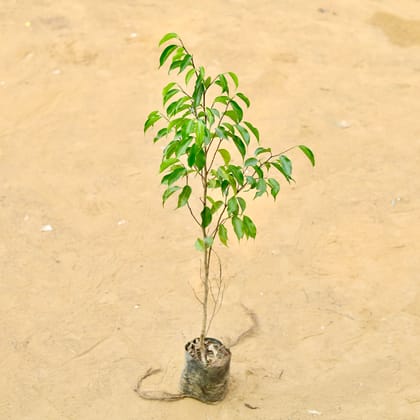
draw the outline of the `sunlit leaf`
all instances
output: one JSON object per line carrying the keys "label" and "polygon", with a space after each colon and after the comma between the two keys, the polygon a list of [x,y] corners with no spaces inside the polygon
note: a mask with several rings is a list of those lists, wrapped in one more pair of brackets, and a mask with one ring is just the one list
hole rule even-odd
{"label": "sunlit leaf", "polygon": [[159,43],[159,47],[160,46],[165,42],[171,39],[175,38],[179,38],[179,36],[175,33],[171,32],[173,33],[168,33],[163,36]]}
{"label": "sunlit leaf", "polygon": [[163,51],[159,59],[160,65],[161,68],[162,66],[173,52],[178,48],[177,45],[172,44],[172,45],[167,46]]}
{"label": "sunlit leaf", "polygon": [[204,252],[205,248],[204,242],[201,238],[197,238],[196,242],[195,243],[195,247],[198,251],[203,252]]}
{"label": "sunlit leaf", "polygon": [[241,197],[237,197],[238,202],[241,208],[241,212],[243,213],[245,211],[246,207],[246,201]]}
{"label": "sunlit leaf", "polygon": [[196,154],[195,159],[195,164],[196,168],[200,171],[202,169],[203,169],[206,164],[206,155],[203,149],[199,149]]}
{"label": "sunlit leaf", "polygon": [[238,124],[237,123],[236,127],[240,134],[243,139],[248,146],[250,142],[250,136],[248,131],[242,126]]}
{"label": "sunlit leaf", "polygon": [[242,121],[243,115],[243,111],[242,109],[236,101],[232,100],[230,101],[230,105],[237,115],[237,119],[236,122],[238,122]]}
{"label": "sunlit leaf", "polygon": [[171,159],[163,160],[160,166],[159,172],[161,173],[169,167],[180,161],[176,158],[169,158]]}
{"label": "sunlit leaf", "polygon": [[234,231],[236,235],[239,240],[242,239],[242,238],[244,234],[242,226],[242,222],[240,218],[236,216],[233,216],[232,219],[232,224]]}
{"label": "sunlit leaf", "polygon": [[193,68],[192,68],[186,73],[185,78],[185,83],[187,86],[189,82],[192,77],[195,73],[195,69]]}
{"label": "sunlit leaf", "polygon": [[270,192],[274,199],[276,199],[276,197],[278,194],[280,190],[280,185],[277,180],[273,178],[269,178],[267,181],[267,182],[269,185],[271,190]]}
{"label": "sunlit leaf", "polygon": [[234,83],[236,88],[238,88],[239,84],[238,77],[235,73],[231,72],[228,72],[228,73],[232,79]]}
{"label": "sunlit leaf", "polygon": [[256,236],[257,230],[255,225],[251,219],[247,216],[243,216],[243,220],[242,224],[243,230],[247,237],[255,238]]}
{"label": "sunlit leaf", "polygon": [[244,122],[244,123],[254,135],[259,142],[260,138],[259,130],[249,122],[245,121]]}
{"label": "sunlit leaf", "polygon": [[246,147],[243,141],[237,136],[233,136],[232,138],[235,145],[243,158],[245,157],[246,151]]}
{"label": "sunlit leaf", "polygon": [[313,166],[315,166],[315,158],[313,153],[311,149],[304,145],[299,145],[299,147],[302,151],[308,158]]}
{"label": "sunlit leaf", "polygon": [[261,179],[258,179],[256,186],[257,191],[254,198],[260,197],[262,195],[266,192],[266,183],[264,179],[263,178],[259,178]]}
{"label": "sunlit leaf", "polygon": [[188,201],[191,195],[192,191],[191,187],[189,185],[185,185],[182,190],[178,198],[178,208],[182,207],[187,204]]}
{"label": "sunlit leaf", "polygon": [[259,161],[255,158],[252,157],[245,160],[247,161],[244,162],[244,166],[249,166],[253,167],[259,164]]}
{"label": "sunlit leaf", "polygon": [[217,78],[215,83],[222,88],[222,93],[224,93],[225,92],[229,94],[229,89],[227,81],[224,75],[222,74],[220,74]]}
{"label": "sunlit leaf", "polygon": [[170,186],[172,187],[168,187],[164,192],[162,196],[162,205],[164,205],[168,198],[173,194],[180,189],[182,188],[178,186]]}
{"label": "sunlit leaf", "polygon": [[242,93],[238,92],[236,95],[245,103],[248,108],[250,107],[250,102],[249,98]]}
{"label": "sunlit leaf", "polygon": [[254,155],[257,156],[263,153],[271,153],[271,148],[259,147],[255,150]]}
{"label": "sunlit leaf", "polygon": [[218,151],[222,157],[224,161],[225,165],[229,165],[229,164],[231,160],[231,156],[229,152],[225,149],[219,149]]}
{"label": "sunlit leaf", "polygon": [[206,206],[205,206],[201,213],[201,225],[204,229],[205,228],[211,224],[212,218],[212,213],[210,208]]}
{"label": "sunlit leaf", "polygon": [[228,236],[226,227],[222,224],[221,224],[218,229],[218,234],[219,238],[223,245],[227,246]]}
{"label": "sunlit leaf", "polygon": [[175,168],[174,167],[173,171],[164,176],[161,181],[161,184],[165,184],[169,186],[186,174],[186,170],[184,166],[180,166]]}
{"label": "sunlit leaf", "polygon": [[144,125],[144,132],[145,132],[159,120],[162,118],[160,113],[157,111],[152,111],[147,118]]}

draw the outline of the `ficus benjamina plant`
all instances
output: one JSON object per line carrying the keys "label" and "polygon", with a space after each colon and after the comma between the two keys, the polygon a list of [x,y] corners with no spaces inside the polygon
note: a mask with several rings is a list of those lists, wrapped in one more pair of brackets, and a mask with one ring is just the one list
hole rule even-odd
{"label": "ficus benjamina plant", "polygon": [[200,233],[194,245],[203,254],[202,297],[198,299],[202,306],[202,322],[200,335],[202,360],[206,363],[204,341],[217,307],[221,305],[222,293],[221,275],[215,286],[209,277],[213,253],[219,259],[213,248],[217,240],[227,247],[229,236],[233,234],[238,240],[256,237],[257,227],[247,213],[247,196],[254,199],[270,194],[275,201],[280,189],[280,181],[292,182],[292,162],[285,153],[297,148],[315,165],[314,153],[306,145],[296,145],[278,153],[260,144],[259,130],[250,122],[244,119],[244,108],[250,107],[250,99],[239,90],[238,76],[232,72],[221,73],[214,77],[207,75],[205,68],[196,64],[193,56],[176,33],[168,33],[158,42],[163,48],[159,61],[160,67],[169,62],[169,72],[177,72],[176,80],[169,83],[162,89],[163,111],[151,111],[144,124],[144,133],[157,123],[164,123],[154,136],[153,142],[164,142],[160,172],[162,176],[161,183],[164,187],[162,198],[163,205],[173,196],[179,208],[187,208]]}

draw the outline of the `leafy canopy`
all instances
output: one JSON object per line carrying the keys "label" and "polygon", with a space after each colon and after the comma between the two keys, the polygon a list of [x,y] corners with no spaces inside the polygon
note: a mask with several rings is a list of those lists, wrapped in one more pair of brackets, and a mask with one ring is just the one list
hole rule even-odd
{"label": "leafy canopy", "polygon": [[[284,154],[296,148],[300,149],[314,167],[315,161],[313,152],[305,145],[294,146],[281,153],[273,153],[271,148],[260,146],[260,135],[258,130],[251,122],[244,120],[244,108],[250,107],[251,103],[248,97],[238,90],[240,81],[234,72],[221,73],[214,77],[208,76],[204,67],[195,65],[194,58],[186,48],[181,38],[175,33],[167,33],[158,44],[164,47],[159,59],[160,68],[169,61],[169,72],[178,71],[177,81],[169,82],[162,90],[163,111],[151,111],[144,124],[144,133],[158,122],[164,125],[155,133],[154,142],[165,141],[160,169],[162,176],[161,182],[165,187],[162,197],[163,205],[172,195],[177,195],[177,208],[187,206],[194,220],[201,227],[202,237],[197,239],[195,246],[200,252],[211,248],[217,236],[223,245],[228,245],[228,223],[238,239],[256,237],[257,229],[251,218],[245,214],[247,206],[245,197],[252,193],[254,199],[269,194],[275,199],[279,193],[281,179],[292,182],[292,161]],[[189,201],[199,197],[200,209],[195,212]],[[195,179],[201,181],[194,184]]]}

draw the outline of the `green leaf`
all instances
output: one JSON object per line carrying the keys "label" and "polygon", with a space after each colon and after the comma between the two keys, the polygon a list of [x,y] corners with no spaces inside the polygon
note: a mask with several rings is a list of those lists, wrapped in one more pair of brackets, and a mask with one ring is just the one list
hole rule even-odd
{"label": "green leaf", "polygon": [[159,120],[162,118],[159,112],[160,111],[152,111],[147,118],[144,125],[144,133]]}
{"label": "green leaf", "polygon": [[198,147],[201,147],[204,141],[205,129],[205,125],[201,120],[197,120],[195,129],[196,139],[196,143]]}
{"label": "green leaf", "polygon": [[244,121],[245,126],[246,125],[256,138],[259,143],[260,137],[259,132],[257,128],[253,126],[250,122]]}
{"label": "green leaf", "polygon": [[166,112],[169,117],[176,115],[176,114],[185,109],[189,108],[189,105],[184,105],[189,99],[189,98],[185,96],[173,102],[167,107]]}
{"label": "green leaf", "polygon": [[210,108],[206,108],[206,114],[208,122],[208,126],[210,127],[214,124],[215,120],[214,116]]}
{"label": "green leaf", "polygon": [[222,96],[218,96],[214,99],[214,103],[221,103],[225,105],[230,101],[230,100],[229,96],[223,95]]}
{"label": "green leaf", "polygon": [[164,95],[163,100],[163,105],[165,105],[168,101],[171,98],[179,92],[179,89],[171,89]]}
{"label": "green leaf", "polygon": [[164,159],[160,165],[159,173],[160,171],[160,173],[167,169],[169,167],[176,163],[177,163],[180,161],[176,158],[171,158],[166,160],[165,161]]}
{"label": "green leaf", "polygon": [[229,164],[231,160],[231,156],[227,149],[219,149],[218,151],[222,157],[224,161],[225,165],[229,165]]}
{"label": "green leaf", "polygon": [[251,190],[252,189],[256,187],[257,183],[256,179],[252,176],[247,176],[246,178],[247,182],[250,186]]}
{"label": "green leaf", "polygon": [[267,181],[271,189],[271,194],[275,200],[280,190],[280,186],[277,180],[273,178],[269,178]]}
{"label": "green leaf", "polygon": [[254,197],[255,198],[259,197],[265,193],[266,191],[266,183],[264,179],[262,178],[260,178],[257,182],[256,187],[257,191]]}
{"label": "green leaf", "polygon": [[215,119],[218,118],[220,119],[220,113],[218,109],[216,108],[210,108],[210,110],[212,113]]}
{"label": "green leaf", "polygon": [[250,102],[249,98],[242,93],[238,92],[236,95],[245,103],[248,108],[250,107]]}
{"label": "green leaf", "polygon": [[245,233],[247,237],[255,238],[257,232],[256,227],[252,220],[247,216],[244,216],[243,218],[243,222],[242,224],[244,232]]}
{"label": "green leaf", "polygon": [[165,42],[171,39],[175,38],[179,38],[179,36],[175,33],[171,32],[173,33],[168,33],[164,35],[162,39],[160,40],[159,45],[160,46]]}
{"label": "green leaf", "polygon": [[223,245],[227,246],[228,236],[226,227],[222,224],[221,224],[218,229],[218,234],[219,238]]}
{"label": "green leaf", "polygon": [[237,199],[241,208],[241,212],[242,214],[245,210],[246,208],[246,201],[241,197],[237,197]]}
{"label": "green leaf", "polygon": [[185,154],[190,144],[193,140],[193,137],[189,136],[191,137],[188,137],[179,142],[178,146],[176,150],[176,157],[178,158]]}
{"label": "green leaf", "polygon": [[239,240],[242,239],[242,238],[244,234],[242,224],[242,222],[239,217],[235,216],[233,216],[232,219],[232,224],[234,231],[236,235]]}
{"label": "green leaf", "polygon": [[164,136],[166,136],[168,132],[167,128],[163,128],[159,130],[153,140],[154,144],[155,143],[161,138]]}
{"label": "green leaf", "polygon": [[199,171],[204,168],[204,167],[206,164],[206,155],[203,149],[199,149],[196,154],[195,159],[195,165],[198,170]]}
{"label": "green leaf", "polygon": [[187,173],[185,167],[181,166],[178,167],[177,167],[171,172],[164,176],[161,181],[161,184],[165,184],[169,186],[171,185]]}
{"label": "green leaf", "polygon": [[212,214],[215,214],[220,208],[223,204],[223,201],[220,200],[212,203],[212,207],[211,210]]}
{"label": "green leaf", "polygon": [[262,170],[259,165],[257,166],[253,166],[253,168],[257,174],[258,174],[259,178],[264,178],[264,174]]}
{"label": "green leaf", "polygon": [[163,50],[159,60],[160,64],[159,68],[160,67],[162,67],[162,66],[166,61],[169,58],[170,54],[174,52],[178,47],[178,46],[173,44],[168,46]]}
{"label": "green leaf", "polygon": [[217,136],[221,139],[228,139],[226,131],[224,127],[217,127],[215,130]]}
{"label": "green leaf", "polygon": [[193,68],[191,69],[186,73],[185,78],[185,83],[187,86],[189,82],[192,77],[195,73],[195,69]]}
{"label": "green leaf", "polygon": [[229,216],[232,215],[238,215],[239,211],[239,206],[236,198],[235,197],[231,197],[228,201],[228,205],[227,207]]}
{"label": "green leaf", "polygon": [[205,246],[204,242],[201,238],[197,238],[196,242],[195,243],[195,247],[198,251],[203,252],[204,252],[205,248]]}
{"label": "green leaf", "polygon": [[190,186],[189,185],[185,185],[182,190],[178,198],[178,208],[183,207],[188,201],[192,192],[192,190]]}
{"label": "green leaf", "polygon": [[291,179],[292,167],[292,163],[288,157],[284,155],[281,155],[278,160],[280,163],[287,177]]}
{"label": "green leaf", "polygon": [[245,167],[249,166],[253,167],[258,165],[259,163],[259,162],[256,158],[250,157],[252,158],[248,158],[245,162],[244,165]]}
{"label": "green leaf", "polygon": [[238,78],[236,74],[232,72],[228,72],[228,73],[232,79],[234,83],[236,88],[238,88],[239,84]]}
{"label": "green leaf", "polygon": [[242,140],[237,136],[233,136],[232,138],[234,143],[242,157],[242,159],[244,159],[246,152],[246,147]]}
{"label": "green leaf", "polygon": [[213,241],[213,237],[207,236],[204,239],[204,243],[206,247],[207,248],[211,248],[213,244],[214,240]]}
{"label": "green leaf", "polygon": [[237,122],[239,122],[242,120],[243,116],[243,111],[242,109],[236,101],[232,100],[230,101],[230,105],[234,111],[237,115]]}
{"label": "green leaf", "polygon": [[242,126],[238,124],[237,123],[236,127],[239,132],[241,136],[244,140],[247,145],[249,145],[250,141],[250,136],[248,131]]}
{"label": "green leaf", "polygon": [[187,119],[183,119],[183,123],[181,131],[182,138],[186,138],[190,136],[194,129],[194,120],[190,119],[186,120]]}
{"label": "green leaf", "polygon": [[[238,115],[234,110],[229,110],[224,112],[224,115],[232,120],[233,122],[238,123],[240,122]],[[226,125],[228,123],[223,123],[223,125]]]}
{"label": "green leaf", "polygon": [[311,149],[310,149],[304,145],[299,145],[299,147],[302,151],[308,158],[313,166],[315,166],[315,158],[313,153]]}
{"label": "green leaf", "polygon": [[181,73],[190,65],[191,65],[192,60],[192,56],[190,54],[186,54],[182,60],[180,67],[179,73]]}
{"label": "green leaf", "polygon": [[179,142],[174,140],[175,141],[171,141],[165,148],[163,152],[165,158],[167,159],[174,154],[176,149],[177,149]]}
{"label": "green leaf", "polygon": [[212,220],[212,213],[210,208],[206,206],[205,206],[201,213],[201,225],[204,229],[205,228],[210,225],[210,224]]}
{"label": "green leaf", "polygon": [[229,182],[230,178],[229,175],[223,167],[219,167],[217,170],[217,173],[218,177]]}
{"label": "green leaf", "polygon": [[193,104],[194,108],[196,108],[200,105],[202,97],[204,92],[204,88],[202,80],[199,78],[196,83],[194,91],[192,95],[193,99]]}
{"label": "green leaf", "polygon": [[168,188],[167,188],[164,192],[162,196],[162,205],[164,205],[168,198],[173,194],[180,189],[182,188],[178,186],[172,186]]}
{"label": "green leaf", "polygon": [[191,147],[188,151],[188,155],[187,162],[189,166],[189,167],[193,167],[194,163],[195,163],[197,148],[196,144],[195,144],[191,146]]}
{"label": "green leaf", "polygon": [[169,73],[173,70],[181,66],[182,62],[182,60],[173,60],[169,68],[168,73]]}
{"label": "green leaf", "polygon": [[225,122],[224,121],[223,126],[225,126],[231,134],[234,134],[234,126],[232,124]]}
{"label": "green leaf", "polygon": [[257,156],[263,153],[271,153],[271,148],[270,148],[259,147],[255,150],[254,155]]}
{"label": "green leaf", "polygon": [[219,85],[221,88],[223,93],[225,92],[229,94],[229,89],[227,81],[224,75],[223,74],[219,74],[216,80],[215,84]]}
{"label": "green leaf", "polygon": [[234,165],[230,165],[229,164],[228,169],[233,175],[236,180],[241,187],[244,183],[244,178],[243,171],[242,167]]}
{"label": "green leaf", "polygon": [[176,84],[175,82],[171,82],[169,83],[163,88],[162,92],[162,96],[165,97],[166,95]]}

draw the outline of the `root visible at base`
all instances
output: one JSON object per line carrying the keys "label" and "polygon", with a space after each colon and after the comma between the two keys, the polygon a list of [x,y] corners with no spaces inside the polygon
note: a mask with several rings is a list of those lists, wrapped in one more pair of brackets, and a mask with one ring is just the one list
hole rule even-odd
{"label": "root visible at base", "polygon": [[[138,395],[140,397],[147,400],[165,401],[168,402],[177,401],[186,398],[196,398],[192,395],[190,395],[183,393],[169,393],[165,391],[145,391],[141,390],[142,382],[147,378],[160,372],[162,369],[157,369],[149,368],[147,372],[138,380],[136,388],[134,390]],[[259,329],[259,324],[258,319],[256,314],[244,305],[242,303],[242,306],[248,316],[252,320],[252,325],[246,330],[240,334],[237,338],[226,346],[230,348],[237,345],[245,339],[250,337],[256,334]]]}
{"label": "root visible at base", "polygon": [[154,369],[150,368],[138,381],[136,388],[134,390],[140,397],[147,400],[169,401],[176,401],[187,397],[189,396],[182,393],[169,393],[165,391],[142,391],[141,388],[142,382],[147,378],[160,372],[162,369]]}

